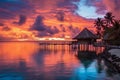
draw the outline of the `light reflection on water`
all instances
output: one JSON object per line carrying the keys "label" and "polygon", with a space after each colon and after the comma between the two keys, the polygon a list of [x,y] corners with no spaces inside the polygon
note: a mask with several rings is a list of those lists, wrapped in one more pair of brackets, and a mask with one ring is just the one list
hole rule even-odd
{"label": "light reflection on water", "polygon": [[[112,78],[114,77],[109,76],[107,72],[106,73],[107,66],[104,65],[102,61],[100,65],[98,59],[88,60],[90,59],[84,60],[78,59],[75,55],[78,51],[73,50],[67,45],[62,46],[60,45],[52,46],[54,45],[48,46],[41,46],[36,42],[1,42],[0,45],[0,80],[107,80],[116,80]],[[84,65],[88,65],[87,67]],[[118,80],[120,79],[115,79]]]}

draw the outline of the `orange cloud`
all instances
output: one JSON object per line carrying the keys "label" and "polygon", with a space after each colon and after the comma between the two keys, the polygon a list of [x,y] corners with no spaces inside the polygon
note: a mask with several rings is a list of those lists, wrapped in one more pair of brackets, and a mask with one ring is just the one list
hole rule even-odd
{"label": "orange cloud", "polygon": [[[60,37],[65,38],[65,36],[69,36],[70,38],[74,37],[77,33],[85,27],[87,27],[91,29],[93,29],[93,21],[95,21],[91,19],[87,19],[82,17],[75,14],[74,15],[74,10],[77,8],[75,4],[71,3],[74,2],[80,1],[78,0],[51,0],[53,1],[45,0],[29,0],[23,1],[25,0],[21,1],[21,4],[24,4],[25,8],[19,5],[19,6],[17,7],[21,9],[17,11],[19,12],[16,12],[17,10],[13,12],[12,11],[12,9],[10,12],[11,14],[9,18],[10,19],[5,19],[3,16],[0,20],[2,23],[0,24],[2,24],[0,28],[0,39],[3,40],[21,39],[25,38],[26,39],[35,39],[39,37]],[[40,16],[44,18],[40,20],[36,23],[37,17],[37,16]],[[18,3],[14,2],[15,1],[9,3],[11,5],[16,4]],[[41,25],[43,26],[41,27],[45,29],[43,30],[35,30],[41,28],[40,24]],[[0,10],[0,15],[1,15],[4,10],[3,8],[1,12]],[[4,2],[2,3],[7,4],[9,2],[5,1],[7,2]],[[12,13],[17,13],[15,14],[17,15],[12,15]],[[15,16],[12,18],[10,17]],[[8,8],[7,12],[9,10]],[[1,6],[0,9],[1,11]],[[34,30],[33,28],[34,25]],[[9,28],[8,30],[6,29]],[[32,28],[33,30],[30,29]],[[29,4],[29,8],[28,6]],[[41,20],[41,23],[40,22]]]}

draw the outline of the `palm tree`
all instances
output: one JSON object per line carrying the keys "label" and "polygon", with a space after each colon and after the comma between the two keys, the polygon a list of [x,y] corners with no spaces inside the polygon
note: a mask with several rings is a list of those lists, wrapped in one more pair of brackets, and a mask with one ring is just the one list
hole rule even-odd
{"label": "palm tree", "polygon": [[100,18],[96,18],[98,19],[94,21],[96,22],[94,23],[96,28],[101,29],[102,23],[102,19]]}
{"label": "palm tree", "polygon": [[107,23],[106,24],[107,27],[111,27],[114,23],[114,17],[111,12],[110,12],[106,13],[106,15],[104,17]]}
{"label": "palm tree", "polygon": [[100,38],[102,36],[101,29],[102,31],[103,25],[103,20],[100,18],[98,18],[96,19],[94,25],[95,23],[94,27],[95,26],[97,30],[97,34]]}
{"label": "palm tree", "polygon": [[[109,34],[108,38],[111,40],[114,40],[115,44],[119,44],[120,44],[119,39],[120,41],[120,36],[119,38],[120,32],[120,21],[118,20],[114,20],[114,23],[112,25],[112,27],[111,27],[107,29],[106,29],[104,33],[107,34]],[[116,42],[117,42],[118,43],[116,43]]]}
{"label": "palm tree", "polygon": [[95,24],[94,22],[96,29],[97,27],[97,31],[98,35],[100,35],[101,38],[106,36],[107,34],[108,36],[108,38],[107,36],[108,40],[113,40],[115,43],[117,41],[118,42],[117,45],[119,43],[120,45],[119,39],[120,41],[120,36],[119,38],[120,32],[120,20],[118,20],[114,19],[114,17],[111,12],[109,12],[105,14],[107,15],[104,16],[104,19],[98,18],[97,19],[96,21],[95,19]]}

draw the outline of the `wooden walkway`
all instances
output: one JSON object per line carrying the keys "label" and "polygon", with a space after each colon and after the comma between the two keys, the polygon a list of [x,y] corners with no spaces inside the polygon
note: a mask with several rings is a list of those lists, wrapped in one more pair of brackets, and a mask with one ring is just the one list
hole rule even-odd
{"label": "wooden walkway", "polygon": [[97,54],[103,52],[104,48],[105,47],[99,46],[101,47],[95,46],[92,44],[85,44],[79,43],[81,44],[77,43],[75,42],[77,41],[40,41],[39,44],[41,46],[48,47],[46,46],[50,46],[54,45],[52,46],[57,47],[57,45],[63,45],[64,48],[64,45],[68,45],[69,47],[69,48],[80,51],[96,51]]}
{"label": "wooden walkway", "polygon": [[42,45],[72,45],[72,42],[74,41],[40,41],[39,44]]}

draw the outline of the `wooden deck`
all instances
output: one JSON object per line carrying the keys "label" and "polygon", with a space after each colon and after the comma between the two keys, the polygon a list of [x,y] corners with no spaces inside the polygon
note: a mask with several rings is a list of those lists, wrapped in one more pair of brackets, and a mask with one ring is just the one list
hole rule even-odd
{"label": "wooden deck", "polygon": [[39,44],[40,46],[44,46],[45,47],[53,45],[55,47],[57,47],[57,45],[63,45],[64,48],[64,45],[68,45],[69,47],[69,48],[80,51],[96,51],[97,54],[103,52],[104,48],[103,46],[95,46],[92,44],[78,43],[76,42],[78,41],[40,41]]}

